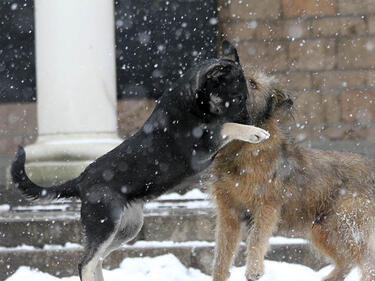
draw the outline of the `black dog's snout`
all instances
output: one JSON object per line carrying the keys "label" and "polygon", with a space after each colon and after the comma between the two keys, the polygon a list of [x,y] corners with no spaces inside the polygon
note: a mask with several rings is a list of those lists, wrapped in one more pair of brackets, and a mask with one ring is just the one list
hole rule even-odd
{"label": "black dog's snout", "polygon": [[241,110],[243,111],[239,113],[239,120],[236,122],[246,125],[251,125],[252,121],[250,116],[247,110],[245,109],[243,110]]}

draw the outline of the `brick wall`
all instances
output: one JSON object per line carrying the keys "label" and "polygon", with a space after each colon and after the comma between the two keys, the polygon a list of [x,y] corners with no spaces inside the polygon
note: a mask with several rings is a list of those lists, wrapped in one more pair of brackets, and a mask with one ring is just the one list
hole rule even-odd
{"label": "brick wall", "polygon": [[295,104],[297,109],[296,120],[297,125],[293,126],[298,140],[375,140],[375,0],[218,0],[220,37],[236,42],[242,62],[271,73],[279,78],[281,87],[290,91],[295,97]]}
{"label": "brick wall", "polygon": [[[19,104],[13,103],[15,104],[0,104],[0,155],[12,155],[17,149],[18,145],[26,145],[34,142],[37,136],[38,129],[37,128],[36,103],[29,103]],[[146,120],[154,108],[154,100],[145,99],[143,100],[120,100],[118,103],[118,128],[120,137],[124,138],[135,132]]]}
{"label": "brick wall", "polygon": [[[297,110],[296,120],[297,126],[292,127],[298,140],[364,140],[371,141],[375,139],[375,0],[236,0],[228,1],[218,0],[220,35],[237,43],[242,61],[271,73],[278,77],[283,88],[289,90],[296,98],[295,103]],[[36,103],[24,104],[0,104],[0,155],[13,155],[19,144],[25,145],[34,141],[37,134]],[[145,120],[153,108],[153,101],[147,100],[130,101],[120,100],[118,107],[118,115],[120,136],[125,137],[138,128]]]}

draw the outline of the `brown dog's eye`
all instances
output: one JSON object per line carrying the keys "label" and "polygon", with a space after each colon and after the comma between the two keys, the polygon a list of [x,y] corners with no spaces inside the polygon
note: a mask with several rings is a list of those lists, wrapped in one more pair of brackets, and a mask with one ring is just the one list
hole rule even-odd
{"label": "brown dog's eye", "polygon": [[249,82],[250,87],[253,89],[257,89],[257,84],[254,80],[250,79]]}

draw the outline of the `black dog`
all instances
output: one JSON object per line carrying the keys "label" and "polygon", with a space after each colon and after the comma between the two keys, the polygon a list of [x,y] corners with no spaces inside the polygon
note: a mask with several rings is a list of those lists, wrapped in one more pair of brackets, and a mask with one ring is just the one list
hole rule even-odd
{"label": "black dog", "polygon": [[226,57],[206,61],[191,69],[170,88],[166,90],[148,120],[136,134],[88,166],[80,176],[63,184],[46,188],[38,186],[29,179],[25,172],[25,151],[20,147],[11,170],[14,183],[27,196],[34,199],[43,198],[79,197],[82,201],[81,220],[87,240],[85,257],[79,266],[81,281],[103,281],[101,262],[109,253],[117,248],[124,242],[131,240],[140,230],[143,223],[142,204],[145,200],[159,195],[208,167],[220,148],[232,140],[236,139],[256,143],[269,137],[269,133],[256,127],[240,124],[249,124],[251,120],[246,109],[246,101],[248,94],[246,82],[242,69],[239,63],[236,49],[228,42],[224,42],[223,47]]}

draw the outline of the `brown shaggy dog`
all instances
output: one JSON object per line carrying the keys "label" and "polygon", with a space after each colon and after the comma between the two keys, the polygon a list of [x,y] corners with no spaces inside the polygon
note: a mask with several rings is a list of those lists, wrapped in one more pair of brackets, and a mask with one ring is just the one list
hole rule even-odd
{"label": "brown shaggy dog", "polygon": [[343,280],[354,266],[359,265],[362,272],[362,280],[375,280],[375,261],[373,240],[375,217],[375,169],[372,163],[360,155],[299,148],[288,136],[283,126],[292,120],[292,100],[274,86],[273,80],[262,74],[253,73],[249,74],[250,110],[256,125],[270,132],[271,138],[259,144],[249,144],[237,141],[230,144],[220,152],[213,164],[213,172],[217,180],[213,183],[212,192],[217,205],[217,227],[216,250],[213,277],[213,281],[225,281],[229,276],[229,271],[235,251],[240,239],[240,229],[248,226],[246,278],[250,280],[258,280],[264,273],[263,261],[267,250],[269,237],[277,230],[288,236],[295,237],[297,233],[310,240],[319,251],[329,257],[335,265],[334,270],[323,280],[336,281]]}

